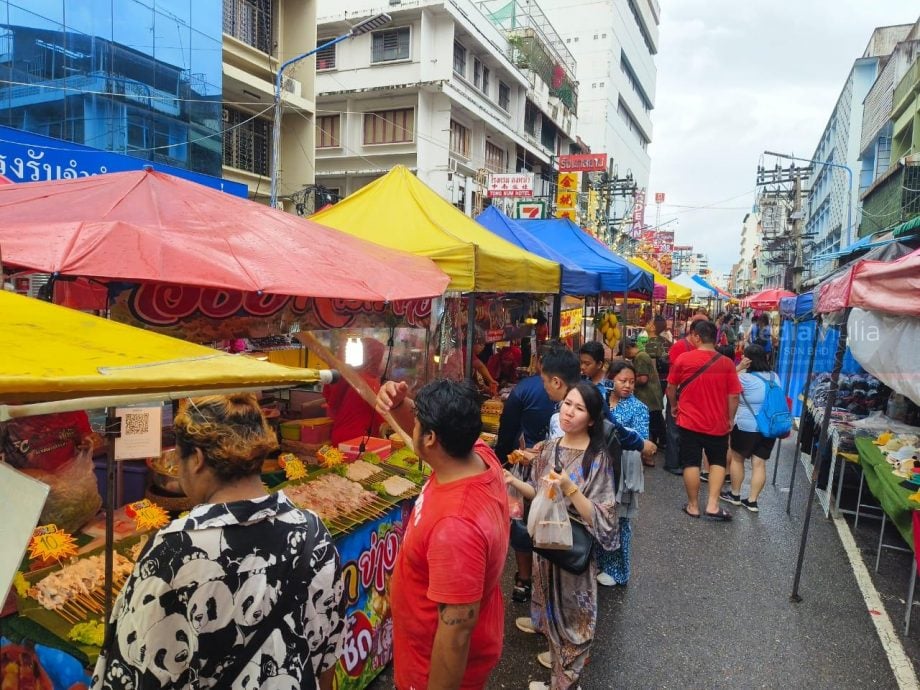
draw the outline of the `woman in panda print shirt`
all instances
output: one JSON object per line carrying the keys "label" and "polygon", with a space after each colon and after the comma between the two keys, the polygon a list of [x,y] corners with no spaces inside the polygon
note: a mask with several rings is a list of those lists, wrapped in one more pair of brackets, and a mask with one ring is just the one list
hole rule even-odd
{"label": "woman in panda print shirt", "polygon": [[277,443],[251,394],[191,399],[175,421],[180,482],[186,494],[200,504],[191,513],[160,530],[143,551],[114,608],[108,637],[94,672],[93,688],[145,690],[189,688],[292,689],[330,688],[336,662],[343,652],[345,622],[339,559],[329,534],[315,514],[297,509],[282,493],[267,495],[260,478],[261,461]]}

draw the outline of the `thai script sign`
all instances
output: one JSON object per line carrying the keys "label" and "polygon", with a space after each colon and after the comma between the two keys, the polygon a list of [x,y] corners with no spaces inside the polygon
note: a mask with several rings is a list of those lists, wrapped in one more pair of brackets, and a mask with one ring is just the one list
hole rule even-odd
{"label": "thai script sign", "polygon": [[431,312],[431,300],[407,300],[388,303],[326,298],[299,297],[157,283],[126,285],[110,299],[111,319],[198,343],[207,343],[232,338],[259,337],[288,332],[294,324],[304,330],[372,327],[379,326],[387,316],[394,316],[399,323],[414,327],[427,327]]}
{"label": "thai script sign", "polygon": [[160,171],[244,198],[248,196],[248,189],[245,185],[175,167],[48,137],[0,125],[0,175],[14,183],[78,178],[113,172],[140,170],[148,166]]}
{"label": "thai script sign", "polygon": [[532,173],[512,173],[510,174],[489,174],[488,181],[487,195],[491,198],[504,197],[533,197],[534,178]]}
{"label": "thai script sign", "polygon": [[607,166],[608,158],[606,153],[600,153],[596,154],[586,154],[560,155],[557,159],[557,164],[560,171],[567,172],[603,172],[607,170]]}
{"label": "thai script sign", "polygon": [[359,690],[367,686],[393,658],[393,634],[391,609],[386,592],[390,577],[395,567],[404,531],[403,526],[413,503],[407,500],[380,518],[359,527],[351,534],[338,538],[335,544],[343,564],[342,575],[348,618],[347,635],[343,654],[336,668],[336,687],[342,690]]}

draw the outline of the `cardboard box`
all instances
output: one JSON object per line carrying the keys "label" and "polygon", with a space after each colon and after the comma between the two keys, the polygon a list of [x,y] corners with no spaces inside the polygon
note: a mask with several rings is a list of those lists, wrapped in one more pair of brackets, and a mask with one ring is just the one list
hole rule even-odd
{"label": "cardboard box", "polygon": [[365,451],[374,453],[382,459],[388,458],[392,451],[392,443],[387,439],[375,437],[368,437],[366,442],[363,436],[340,443],[338,447],[347,460],[354,460],[358,458],[360,454],[360,446],[363,440],[365,443]]}

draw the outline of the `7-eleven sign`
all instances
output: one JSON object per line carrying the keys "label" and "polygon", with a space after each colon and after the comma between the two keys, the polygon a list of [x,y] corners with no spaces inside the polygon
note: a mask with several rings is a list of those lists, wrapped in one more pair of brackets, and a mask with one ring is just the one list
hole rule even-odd
{"label": "7-eleven sign", "polygon": [[516,203],[515,216],[518,219],[530,220],[535,219],[544,219],[546,212],[545,202],[541,201],[522,201]]}

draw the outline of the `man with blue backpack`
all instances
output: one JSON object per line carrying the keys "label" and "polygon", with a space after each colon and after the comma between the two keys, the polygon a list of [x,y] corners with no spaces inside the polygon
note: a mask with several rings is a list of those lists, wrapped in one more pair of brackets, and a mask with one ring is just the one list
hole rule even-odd
{"label": "man with blue backpack", "polygon": [[[743,358],[737,367],[743,390],[730,439],[730,466],[731,488],[721,492],[720,498],[729,503],[744,507],[752,512],[759,512],[758,497],[766,483],[766,462],[773,450],[776,439],[786,437],[792,430],[792,415],[779,376],[771,370],[764,348],[759,345],[748,345],[745,349]],[[745,462],[750,457],[752,465],[752,473],[749,496],[744,500],[740,494],[745,475]]]}

